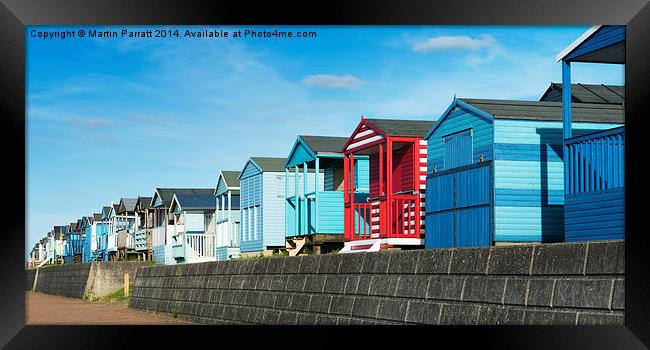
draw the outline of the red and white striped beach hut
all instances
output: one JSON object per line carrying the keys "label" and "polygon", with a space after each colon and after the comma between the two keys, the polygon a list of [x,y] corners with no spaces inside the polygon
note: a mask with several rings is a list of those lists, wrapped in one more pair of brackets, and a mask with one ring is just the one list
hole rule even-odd
{"label": "red and white striped beach hut", "polygon": [[[389,119],[367,119],[363,118],[344,146],[344,165],[345,245],[341,252],[373,251],[395,247],[419,247],[424,245],[425,195],[427,149],[424,135],[433,125],[434,121]],[[370,191],[367,202],[358,203],[354,201],[355,195],[354,180],[355,172],[353,167],[355,155],[368,155],[370,162],[369,167]]]}

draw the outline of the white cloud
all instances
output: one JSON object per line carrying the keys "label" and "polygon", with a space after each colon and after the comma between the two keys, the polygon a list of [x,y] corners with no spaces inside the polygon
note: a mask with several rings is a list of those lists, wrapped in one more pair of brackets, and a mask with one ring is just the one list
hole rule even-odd
{"label": "white cloud", "polygon": [[364,84],[365,82],[351,75],[339,75],[318,74],[316,75],[312,75],[305,77],[302,81],[305,85],[313,87],[328,88],[350,89],[354,89]]}
{"label": "white cloud", "polygon": [[468,36],[439,36],[430,38],[424,41],[415,43],[412,47],[412,51],[420,53],[425,53],[433,51],[448,50],[475,50],[485,48],[491,48],[498,47],[498,43],[490,34],[484,34],[477,38],[472,38]]}

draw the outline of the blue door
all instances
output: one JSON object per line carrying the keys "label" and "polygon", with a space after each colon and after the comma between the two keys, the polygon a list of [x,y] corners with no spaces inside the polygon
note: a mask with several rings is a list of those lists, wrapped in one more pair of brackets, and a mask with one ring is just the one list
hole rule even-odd
{"label": "blue door", "polygon": [[472,247],[492,245],[493,227],[491,211],[492,203],[491,182],[491,161],[453,169],[427,178],[426,195],[426,229],[425,244],[426,248]]}
{"label": "blue door", "polygon": [[467,165],[472,163],[473,146],[472,135],[472,129],[468,129],[448,135],[443,137],[444,149],[444,170],[450,170],[454,168]]}

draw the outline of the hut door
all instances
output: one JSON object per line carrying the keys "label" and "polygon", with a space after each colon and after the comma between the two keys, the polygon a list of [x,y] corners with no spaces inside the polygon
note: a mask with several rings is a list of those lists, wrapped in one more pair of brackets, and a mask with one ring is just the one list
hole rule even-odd
{"label": "hut door", "polygon": [[472,163],[472,156],[473,152],[472,147],[472,129],[469,129],[451,134],[443,137],[444,149],[444,170],[448,170],[454,168],[470,164]]}
{"label": "hut door", "polygon": [[491,201],[492,196],[491,191],[491,161],[460,168],[431,177],[427,178],[426,201],[426,248],[439,248],[485,246],[491,245],[492,239]]}

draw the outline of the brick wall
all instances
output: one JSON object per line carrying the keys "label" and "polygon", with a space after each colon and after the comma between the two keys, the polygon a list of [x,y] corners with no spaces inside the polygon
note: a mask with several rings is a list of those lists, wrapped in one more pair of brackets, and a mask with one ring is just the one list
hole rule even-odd
{"label": "brick wall", "polygon": [[207,324],[624,324],[624,246],[622,241],[533,245],[503,247],[423,250],[256,259],[139,268],[129,307],[171,314],[190,321]]}
{"label": "brick wall", "polygon": [[[69,264],[39,268],[36,283],[35,291],[50,294],[58,295],[75,298],[94,297],[100,297],[105,296],[123,288],[124,278],[124,273],[129,271],[130,279],[135,279],[137,268],[149,264],[146,262],[100,262]],[[34,270],[26,270],[26,290],[31,290],[34,283],[36,269]]]}
{"label": "brick wall", "polygon": [[39,269],[35,291],[50,294],[58,295],[75,298],[83,298],[91,266],[91,263],[81,263],[79,264],[70,264],[48,267]]}

